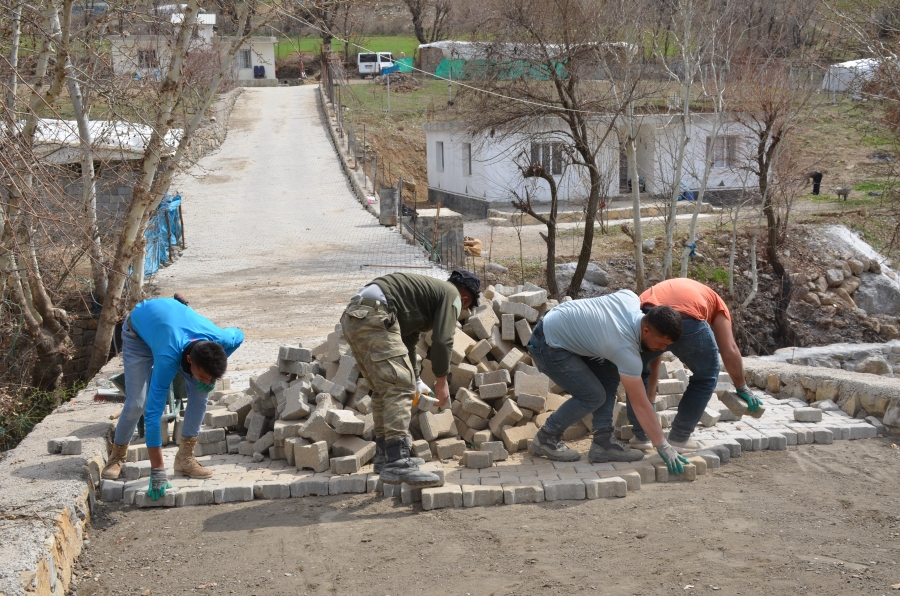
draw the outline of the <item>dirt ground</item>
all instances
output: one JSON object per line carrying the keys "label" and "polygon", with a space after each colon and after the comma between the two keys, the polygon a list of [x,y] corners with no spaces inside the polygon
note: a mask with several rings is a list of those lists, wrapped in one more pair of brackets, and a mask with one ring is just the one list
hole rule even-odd
{"label": "dirt ground", "polygon": [[693,483],[650,484],[622,499],[428,511],[371,494],[283,500],[165,510],[138,510],[128,507],[99,505],[79,567],[78,595],[274,594],[445,594],[474,595],[583,594],[888,594],[900,579],[900,452],[889,438],[748,453]]}

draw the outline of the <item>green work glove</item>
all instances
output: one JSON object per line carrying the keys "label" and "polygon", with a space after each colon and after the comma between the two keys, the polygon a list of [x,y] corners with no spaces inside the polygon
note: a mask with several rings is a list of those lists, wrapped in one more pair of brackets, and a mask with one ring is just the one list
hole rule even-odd
{"label": "green work glove", "polygon": [[151,468],[151,475],[147,495],[155,502],[165,495],[167,489],[173,488],[172,485],[168,482],[165,468]]}
{"label": "green work glove", "polygon": [[665,440],[661,445],[656,448],[658,453],[665,463],[666,463],[669,473],[677,475],[684,472],[684,466],[690,464],[689,460],[678,454],[674,447],[673,447]]}
{"label": "green work glove", "polygon": [[745,385],[742,386],[736,388],[736,394],[742,399],[747,402],[749,411],[754,412],[758,411],[763,402]]}

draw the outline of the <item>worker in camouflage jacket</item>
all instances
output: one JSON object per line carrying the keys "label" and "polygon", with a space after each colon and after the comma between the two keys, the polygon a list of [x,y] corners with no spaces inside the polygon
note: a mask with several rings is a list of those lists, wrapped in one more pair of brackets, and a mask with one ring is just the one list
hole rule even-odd
{"label": "worker in camouflage jacket", "polygon": [[410,438],[408,433],[412,406],[417,391],[430,392],[429,388],[419,379],[416,349],[421,332],[433,331],[430,355],[435,381],[434,394],[442,407],[450,398],[447,377],[455,333],[460,311],[478,305],[481,281],[469,271],[455,270],[447,282],[415,274],[396,273],[377,278],[352,298],[341,319],[343,334],[350,346],[359,368],[372,390],[372,404],[376,445],[375,468],[383,482],[389,484],[406,483],[415,487],[436,486],[440,481],[436,474],[419,469],[424,460],[410,457]]}

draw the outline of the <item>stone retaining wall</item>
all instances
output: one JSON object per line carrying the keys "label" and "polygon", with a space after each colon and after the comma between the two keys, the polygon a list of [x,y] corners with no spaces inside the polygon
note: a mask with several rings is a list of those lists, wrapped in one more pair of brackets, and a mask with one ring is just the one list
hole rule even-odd
{"label": "stone retaining wall", "polygon": [[775,394],[802,399],[808,402],[832,400],[851,416],[860,418],[862,409],[868,414],[883,418],[883,423],[893,431],[900,432],[900,384],[893,378],[880,378],[870,374],[837,369],[805,366],[755,358],[744,358],[745,380],[750,384]]}

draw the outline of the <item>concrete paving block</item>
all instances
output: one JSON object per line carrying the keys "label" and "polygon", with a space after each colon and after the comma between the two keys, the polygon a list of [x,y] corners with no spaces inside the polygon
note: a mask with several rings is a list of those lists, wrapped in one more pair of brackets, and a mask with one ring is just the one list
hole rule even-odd
{"label": "concrete paving block", "polygon": [[538,431],[537,426],[533,423],[529,423],[523,426],[505,427],[500,432],[500,436],[508,453],[513,453],[520,451],[527,450],[529,445],[536,435]]}
{"label": "concrete paving block", "polygon": [[545,501],[568,500],[581,500],[586,498],[586,488],[582,479],[572,479],[570,480],[543,480],[542,483],[544,487]]}
{"label": "concrete paving block", "polygon": [[490,353],[492,346],[487,340],[483,339],[475,344],[470,351],[466,354],[466,358],[473,364],[477,365]]}
{"label": "concrete paving block", "polygon": [[194,450],[194,455],[198,457],[206,455],[223,454],[228,453],[228,446],[227,441],[223,440],[216,443],[196,443]]}
{"label": "concrete paving block", "polygon": [[793,417],[795,421],[807,423],[821,422],[823,417],[823,413],[821,409],[809,407],[804,407],[802,408],[797,408],[793,410]]}
{"label": "concrete paving block", "polygon": [[419,421],[420,429],[425,440],[431,441],[454,434],[454,422],[453,415],[451,410],[445,410],[436,414],[426,412],[419,414]]}
{"label": "concrete paving block", "polygon": [[50,454],[60,454],[62,447],[62,443],[71,437],[60,437],[58,438],[50,439],[47,443],[47,452]]}
{"label": "concrete paving block", "polygon": [[380,479],[380,474],[371,473],[366,475],[366,492],[370,492],[383,493],[383,484]]}
{"label": "concrete paving block", "polygon": [[515,504],[539,503],[544,501],[544,492],[543,485],[539,484],[533,485],[521,485],[503,486],[503,494],[504,504],[510,505]]}
{"label": "concrete paving block", "polygon": [[692,482],[695,481],[698,475],[698,467],[694,464],[684,465],[684,471],[680,474],[674,475],[670,475],[669,478],[671,480]]}
{"label": "concrete paving block", "polygon": [[149,460],[149,454],[145,444],[138,444],[136,445],[129,445],[126,454],[126,462],[133,462]]}
{"label": "concrete paving block", "polygon": [[518,396],[516,400],[518,407],[530,410],[536,413],[540,413],[544,411],[546,406],[546,397],[539,396],[523,393]]}
{"label": "concrete paving block", "polygon": [[877,437],[877,431],[874,426],[867,424],[861,424],[859,425],[853,425],[849,427],[850,433],[849,439],[853,440],[871,438]]}
{"label": "concrete paving block", "polygon": [[465,467],[471,469],[477,469],[490,468],[493,464],[493,453],[490,451],[465,451],[462,458],[462,462]]}
{"label": "concrete paving block", "polygon": [[507,395],[508,388],[505,383],[494,383],[492,384],[486,384],[482,385],[478,388],[480,400],[491,400],[504,397]]}
{"label": "concrete paving block", "polygon": [[635,492],[640,490],[642,485],[642,478],[641,473],[636,470],[632,470],[628,471],[618,472],[619,477],[624,480],[625,480],[628,492]]}
{"label": "concrete paving block", "polygon": [[247,432],[245,438],[247,441],[254,442],[258,440],[264,433],[267,421],[267,417],[255,411],[251,411],[246,418],[244,424],[247,429]]}
{"label": "concrete paving block", "polygon": [[471,442],[476,445],[480,445],[486,443],[491,442],[496,440],[496,438],[491,431],[488,429],[475,432]]}
{"label": "concrete paving block", "polygon": [[490,338],[492,331],[495,326],[500,324],[500,320],[494,312],[492,308],[487,307],[482,310],[469,317],[466,322],[472,329],[478,339],[482,340]]}
{"label": "concrete paving block", "polygon": [[300,436],[313,442],[317,442],[324,441],[330,446],[339,439],[341,435],[334,430],[326,421],[326,412],[317,410],[316,412],[312,413],[307,421],[301,428],[299,432]]}
{"label": "concrete paving block", "polygon": [[100,484],[100,499],[105,502],[122,501],[124,494],[125,482],[120,480],[113,480],[101,479]]}
{"label": "concrete paving block", "polygon": [[359,419],[351,410],[328,410],[326,414],[326,423],[331,426],[338,435],[361,435],[365,429],[365,425],[364,421]]}
{"label": "concrete paving block", "polygon": [[329,495],[346,494],[361,494],[367,492],[367,486],[368,474],[363,474],[356,473],[346,476],[334,476],[329,479]]}
{"label": "concrete paving block", "polygon": [[175,507],[207,505],[214,504],[214,491],[212,488],[190,487],[186,487],[178,490],[175,496]]}
{"label": "concrete paving block", "polygon": [[432,457],[431,449],[428,441],[422,440],[416,440],[411,443],[411,454],[415,457],[423,458],[427,461],[430,461]]}
{"label": "concrete paving block", "polygon": [[271,391],[272,387],[278,383],[288,381],[288,376],[280,372],[277,366],[272,366],[265,372],[257,376],[251,376],[249,382],[250,388],[259,396],[265,396]]}
{"label": "concrete paving block", "polygon": [[155,501],[148,496],[145,490],[141,492],[136,492],[134,496],[134,505],[141,508],[162,507],[176,507],[176,497],[177,491],[173,489],[169,489],[162,497]]}
{"label": "concrete paving block", "polygon": [[490,421],[489,426],[492,433],[496,436],[501,436],[501,429],[505,426],[514,424],[523,418],[523,414],[521,410],[515,402],[511,400],[507,400]]}
{"label": "concrete paving block", "polygon": [[796,425],[788,427],[796,433],[797,445],[812,444],[814,441],[814,434],[813,429]]}
{"label": "concrete paving block", "polygon": [[[77,437],[73,436],[69,436],[53,440],[57,442],[59,449],[58,453],[62,455],[80,455],[82,452],[82,441]],[[48,452],[49,450],[49,442],[48,443]]]}
{"label": "concrete paving block", "polygon": [[585,498],[589,499],[626,497],[628,491],[626,479],[618,477],[611,477],[607,478],[586,478],[581,480],[585,487]]}
{"label": "concrete paving block", "polygon": [[652,464],[656,472],[656,476],[655,481],[658,483],[665,483],[669,481],[669,475],[667,465],[660,461],[654,461]]}
{"label": "concrete paving block", "polygon": [[499,364],[501,369],[508,370],[512,370],[526,357],[526,353],[519,349],[514,347],[500,360]]}
{"label": "concrete paving block", "polygon": [[255,499],[262,499],[266,500],[279,499],[286,499],[291,497],[290,483],[286,481],[262,481],[254,483],[253,495]]}
{"label": "concrete paving block", "polygon": [[463,500],[462,489],[460,485],[452,484],[446,486],[421,489],[422,510],[430,510],[442,508],[458,508],[463,506]]}
{"label": "concrete paving block", "polygon": [[242,439],[240,435],[234,434],[230,434],[226,436],[226,444],[228,449],[228,453],[233,454],[237,454],[239,445]]}
{"label": "concrete paving block", "polygon": [[702,416],[701,415],[700,424],[705,427],[711,427],[717,424],[721,417],[719,412],[711,408],[706,407]]}
{"label": "concrete paving block", "polygon": [[123,466],[120,474],[120,478],[128,481],[151,477],[151,464],[149,460],[145,460],[138,462],[126,462]]}
{"label": "concrete paving block", "polygon": [[360,461],[360,465],[364,465],[374,457],[375,449],[375,445],[374,441],[367,441],[357,436],[352,435],[348,435],[342,437],[332,445],[331,449],[333,457],[354,456]]}
{"label": "concrete paving block", "polygon": [[777,432],[785,437],[786,446],[796,446],[798,440],[796,432],[789,428],[785,427],[783,428],[779,428]]}
{"label": "concrete paving block", "polygon": [[543,374],[533,375],[529,375],[519,371],[514,374],[514,395],[519,396],[523,394],[529,394],[546,398],[549,392],[550,378]]}
{"label": "concrete paving block", "polygon": [[227,407],[228,411],[233,412],[238,414],[239,424],[243,424],[252,407],[253,397],[252,395],[245,393],[239,393]]}
{"label": "concrete paving block", "polygon": [[354,454],[350,456],[334,457],[330,459],[330,470],[332,474],[343,475],[350,474],[354,474],[359,471],[360,465],[358,460]]}
{"label": "concrete paving block", "polygon": [[295,386],[287,389],[284,393],[285,403],[280,415],[281,419],[287,421],[299,420],[304,418],[309,415],[313,408],[308,402],[308,398],[302,391],[301,386]]}
{"label": "concrete paving block", "polygon": [[254,452],[253,445],[254,447],[254,443],[249,441],[241,441],[238,445],[238,454],[246,456],[252,456]]}
{"label": "concrete paving block", "polygon": [[516,335],[518,340],[523,346],[527,346],[532,334],[532,328],[528,321],[524,319],[516,321],[515,325]]}
{"label": "concrete paving block", "polygon": [[787,437],[780,432],[765,432],[764,435],[768,442],[768,450],[787,450]]}
{"label": "concrete paving block", "polygon": [[322,472],[330,468],[330,461],[328,455],[328,444],[324,441],[319,441],[308,445],[295,446],[295,464],[298,469],[308,468],[316,472]]}
{"label": "concrete paving block", "polygon": [[422,501],[422,488],[416,488],[404,483],[399,486],[399,494],[395,492],[395,496],[399,496],[402,504],[411,504]]}
{"label": "concrete paving block", "polygon": [[[476,396],[474,392],[464,389],[460,389],[456,394],[456,399],[461,405],[461,409],[466,413],[478,416],[484,419],[488,419],[492,413],[492,407],[480,398]],[[506,393],[506,385],[497,383],[503,387],[503,397]]]}
{"label": "concrete paving block", "polygon": [[663,380],[658,380],[656,395],[683,394],[685,389],[684,383],[676,379],[667,379]]}
{"label": "concrete paving block", "polygon": [[443,460],[451,458],[455,456],[462,456],[466,449],[466,443],[462,440],[451,438],[446,439],[441,439],[434,442],[434,451],[436,454],[437,459]]}
{"label": "concrete paving block", "polygon": [[400,499],[401,495],[402,485],[383,484],[382,482],[380,492],[387,498],[391,498]]}
{"label": "concrete paving block", "polygon": [[832,444],[834,439],[832,431],[825,429],[817,429],[813,431],[814,437],[814,442],[817,444]]}
{"label": "concrete paving block", "polygon": [[268,449],[274,445],[274,431],[270,431],[258,439],[254,444],[253,449],[255,453],[265,453]]}
{"label": "concrete paving block", "polygon": [[483,385],[488,384],[503,383],[508,385],[512,382],[511,379],[510,370],[499,370],[483,373],[476,374],[474,378],[474,384],[476,388],[479,388]]}
{"label": "concrete paving block", "polygon": [[492,454],[492,461],[494,462],[506,460],[509,454],[508,450],[504,446],[503,442],[497,441],[487,441],[479,443],[479,447],[480,451],[489,452]]}
{"label": "concrete paving block", "polygon": [[524,319],[531,323],[536,323],[540,315],[537,310],[525,304],[517,302],[512,302],[508,300],[500,304],[500,314],[513,314],[518,319]]}
{"label": "concrete paving block", "polygon": [[279,353],[278,358],[283,360],[303,362],[310,362],[312,359],[312,353],[310,349],[292,346],[281,346],[279,349]]}
{"label": "concrete paving block", "polygon": [[315,476],[300,479],[295,481],[290,484],[291,496],[293,498],[311,496],[328,496],[330,488],[330,478]]}
{"label": "concrete paving block", "polygon": [[691,464],[695,467],[697,476],[706,475],[707,471],[707,464],[706,459],[696,454],[685,456]]}
{"label": "concrete paving block", "polygon": [[273,433],[275,445],[282,446],[278,444],[289,438],[299,437],[299,429],[303,426],[304,422],[294,421],[278,420],[274,422]]}
{"label": "concrete paving block", "polygon": [[215,410],[207,411],[203,420],[203,424],[210,427],[219,428],[223,429],[227,427],[238,425],[238,414],[227,410]]}
{"label": "concrete paving block", "polygon": [[461,485],[463,507],[471,507],[490,506],[503,504],[504,500],[503,487],[499,486]]}
{"label": "concrete paving block", "polygon": [[754,412],[750,412],[746,402],[731,391],[726,391],[718,396],[719,401],[725,405],[731,412],[737,416],[748,415],[758,419],[762,417],[766,410],[765,406],[760,406],[758,410]]}
{"label": "concrete paving block", "polygon": [[700,451],[696,452],[696,456],[703,458],[706,463],[708,469],[715,469],[721,467],[721,462],[719,456],[715,452],[705,449]]}
{"label": "concrete paving block", "polygon": [[884,435],[887,434],[887,430],[885,426],[882,421],[875,416],[869,416],[865,418],[865,421],[873,427],[876,431],[876,436]]}
{"label": "concrete paving block", "polygon": [[543,289],[538,290],[521,292],[508,296],[508,301],[521,303],[533,308],[537,308],[547,302],[547,291]]}
{"label": "concrete paving block", "polygon": [[[469,414],[464,420],[465,425],[473,431],[478,431],[483,430],[488,427],[489,420],[473,414]],[[459,431],[459,424],[456,425]]]}
{"label": "concrete paving block", "polygon": [[503,340],[509,341],[513,341],[516,339],[515,316],[511,314],[503,314],[501,317],[501,336]]}
{"label": "concrete paving block", "polygon": [[583,438],[589,431],[589,430],[582,421],[578,421],[567,428],[562,435],[562,439],[565,441],[574,441]]}

